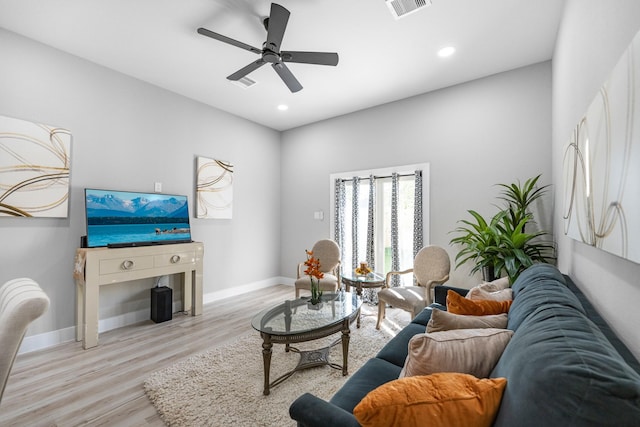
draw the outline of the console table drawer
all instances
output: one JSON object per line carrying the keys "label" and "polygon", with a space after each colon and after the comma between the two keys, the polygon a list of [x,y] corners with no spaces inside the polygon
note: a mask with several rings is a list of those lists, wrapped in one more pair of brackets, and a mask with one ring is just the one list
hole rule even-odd
{"label": "console table drawer", "polygon": [[100,260],[99,265],[99,274],[102,275],[120,273],[154,268],[154,257],[150,256],[137,257],[133,256],[132,257],[108,259]]}
{"label": "console table drawer", "polygon": [[185,251],[183,252],[167,253],[154,256],[154,266],[157,267],[171,266],[175,265],[194,264],[196,259],[196,254],[192,251]]}

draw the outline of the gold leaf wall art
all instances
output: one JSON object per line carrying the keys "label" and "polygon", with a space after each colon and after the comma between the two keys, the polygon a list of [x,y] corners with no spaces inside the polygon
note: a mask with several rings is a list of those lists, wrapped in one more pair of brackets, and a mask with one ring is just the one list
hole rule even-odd
{"label": "gold leaf wall art", "polygon": [[0,116],[0,217],[51,217],[64,218],[68,217],[69,179],[71,158],[70,154],[72,135],[68,130],[61,128],[8,117]]}
{"label": "gold leaf wall art", "polygon": [[233,185],[233,166],[230,162],[202,157],[197,157],[196,190],[196,198],[197,202],[196,211],[196,218],[202,218],[232,219]]}
{"label": "gold leaf wall art", "polygon": [[563,209],[564,233],[572,238],[640,264],[640,63],[640,33],[638,33],[617,64],[584,115],[575,128],[564,150],[563,164],[564,182],[564,204]]}

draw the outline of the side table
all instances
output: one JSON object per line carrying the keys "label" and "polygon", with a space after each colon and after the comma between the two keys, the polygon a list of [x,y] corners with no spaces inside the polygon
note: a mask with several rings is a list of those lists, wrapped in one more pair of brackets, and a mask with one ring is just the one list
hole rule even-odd
{"label": "side table", "polygon": [[[384,286],[386,278],[382,273],[372,272],[366,275],[357,275],[352,270],[351,272],[347,272],[342,275],[342,281],[346,288],[346,291],[350,291],[350,287],[355,287],[358,296],[362,298],[363,289],[367,289],[380,288]],[[358,317],[357,323],[357,327],[360,328],[360,317]],[[377,298],[374,299],[371,303],[377,303]]]}

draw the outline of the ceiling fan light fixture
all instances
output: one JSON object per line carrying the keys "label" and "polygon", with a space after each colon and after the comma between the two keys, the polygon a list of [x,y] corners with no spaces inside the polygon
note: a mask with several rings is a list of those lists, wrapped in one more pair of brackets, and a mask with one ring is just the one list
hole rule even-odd
{"label": "ceiling fan light fixture", "polygon": [[395,18],[398,19],[426,7],[430,6],[433,2],[430,0],[385,0],[386,3],[390,11]]}

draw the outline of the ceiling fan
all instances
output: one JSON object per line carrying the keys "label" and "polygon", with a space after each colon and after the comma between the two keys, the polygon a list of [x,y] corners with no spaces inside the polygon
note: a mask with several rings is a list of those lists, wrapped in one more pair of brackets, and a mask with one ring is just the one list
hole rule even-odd
{"label": "ceiling fan", "polygon": [[285,64],[286,62],[336,66],[338,62],[338,54],[325,52],[284,51],[280,50],[281,44],[290,14],[288,10],[279,4],[271,3],[270,16],[262,20],[267,33],[267,38],[260,49],[203,28],[198,28],[197,33],[261,55],[260,58],[230,75],[226,78],[235,81],[239,80],[267,63],[271,63],[272,66],[291,92],[298,92],[303,87]]}

